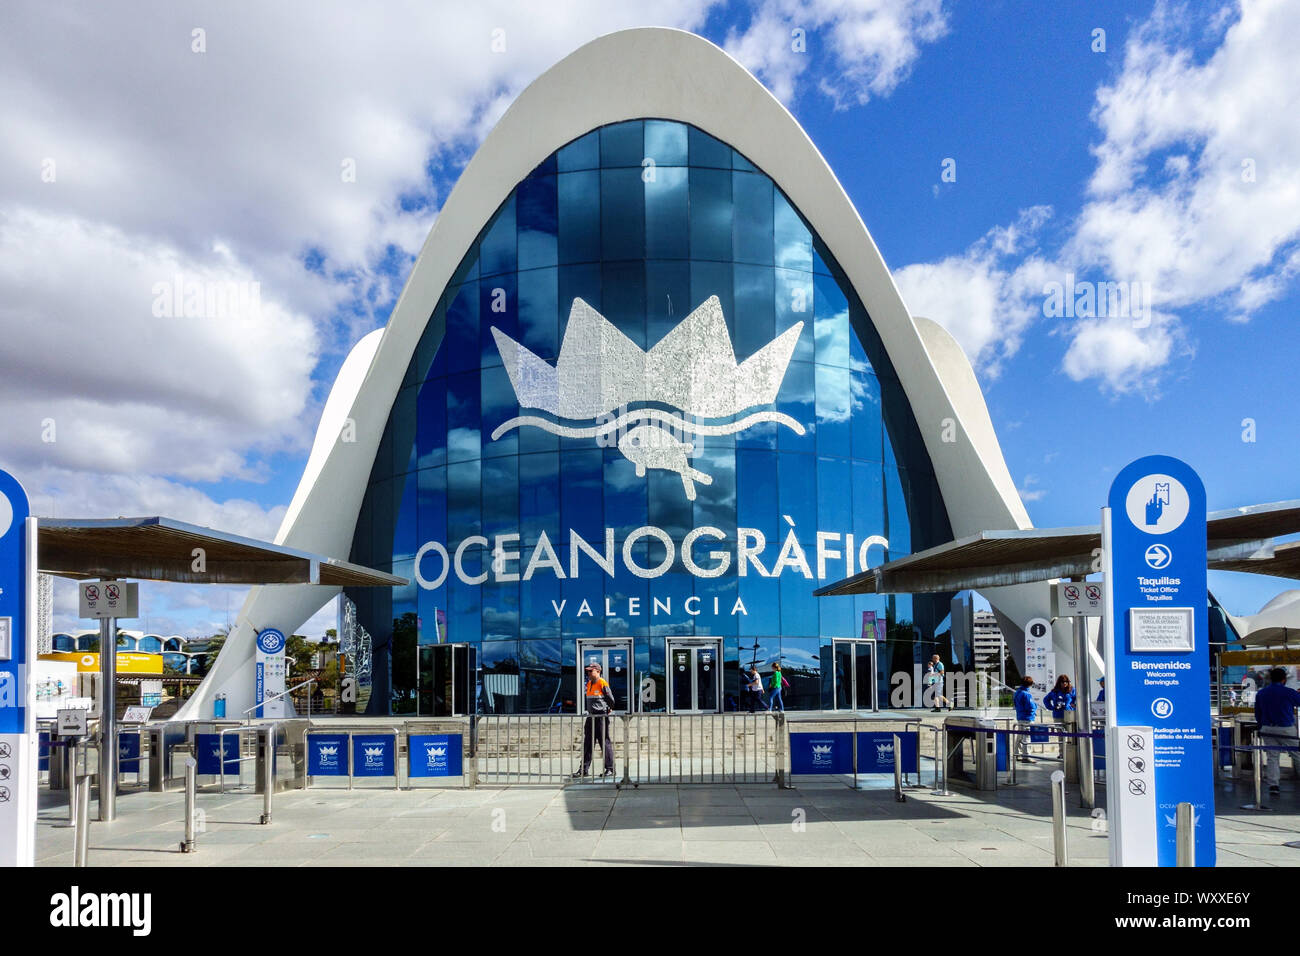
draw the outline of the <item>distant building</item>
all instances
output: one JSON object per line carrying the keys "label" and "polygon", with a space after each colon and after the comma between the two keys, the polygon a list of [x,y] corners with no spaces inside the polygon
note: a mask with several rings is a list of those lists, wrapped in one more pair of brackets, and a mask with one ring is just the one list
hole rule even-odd
{"label": "distant building", "polygon": [[1007,653],[1006,643],[994,614],[990,611],[976,611],[974,615],[974,624],[973,645],[976,671],[999,672]]}

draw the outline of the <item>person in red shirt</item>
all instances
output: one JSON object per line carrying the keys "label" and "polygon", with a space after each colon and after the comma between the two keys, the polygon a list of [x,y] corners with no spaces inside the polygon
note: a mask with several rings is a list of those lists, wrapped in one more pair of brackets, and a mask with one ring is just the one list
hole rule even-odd
{"label": "person in red shirt", "polygon": [[590,772],[594,739],[602,741],[604,768],[603,775],[613,775],[615,762],[613,744],[609,734],[609,716],[615,704],[615,699],[609,684],[601,677],[601,664],[591,662],[585,668],[586,679],[584,701],[587,716],[584,723],[583,765],[581,770],[573,774],[574,778],[584,777]]}

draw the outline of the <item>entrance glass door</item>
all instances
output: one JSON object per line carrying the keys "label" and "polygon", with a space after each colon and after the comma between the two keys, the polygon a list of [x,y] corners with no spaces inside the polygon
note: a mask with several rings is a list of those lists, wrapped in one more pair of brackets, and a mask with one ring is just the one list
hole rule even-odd
{"label": "entrance glass door", "polygon": [[474,690],[477,678],[477,655],[474,647],[467,644],[422,645],[418,650],[418,715],[438,717],[462,716],[472,712],[475,698]]}
{"label": "entrance glass door", "polygon": [[632,699],[633,679],[633,648],[631,639],[583,639],[578,641],[578,680],[577,698],[580,713],[585,706],[583,702],[585,694],[585,668],[589,663],[600,664],[602,676],[609,684],[615,700],[614,713],[627,713]]}
{"label": "entrance glass door", "polygon": [[833,646],[834,701],[836,710],[874,710],[876,706],[875,699],[876,684],[875,675],[875,642],[858,640],[835,640]]}
{"label": "entrance glass door", "polygon": [[719,641],[707,640],[670,640],[668,644],[669,672],[668,676],[670,713],[710,713],[718,711],[721,692],[721,645]]}

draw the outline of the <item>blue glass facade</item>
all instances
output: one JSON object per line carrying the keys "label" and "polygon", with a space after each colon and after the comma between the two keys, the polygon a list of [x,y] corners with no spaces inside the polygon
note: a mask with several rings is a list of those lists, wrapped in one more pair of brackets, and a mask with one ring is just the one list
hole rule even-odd
{"label": "blue glass facade", "polygon": [[[521,181],[480,234],[433,310],[392,408],[355,531],[350,559],[412,579],[407,588],[348,592],[375,644],[371,712],[415,713],[419,645],[468,642],[476,646],[485,687],[509,688],[509,710],[572,710],[578,638],[630,637],[637,679],[663,685],[669,638],[716,637],[723,657],[723,707],[739,700],[738,662],[785,666],[790,709],[833,707],[827,668],[831,640],[863,636],[865,612],[886,623],[878,668],[881,702],[888,700],[884,675],[912,668],[914,635],[930,638],[947,611],[947,596],[812,597],[820,585],[951,538],[943,503],[910,406],[866,311],[821,242],[773,182],[730,147],[684,124],[646,119],[603,127],[561,148]],[[666,399],[674,370],[691,365],[676,355],[642,375],[638,361],[715,297],[724,325],[700,323],[688,341],[721,355],[717,382],[735,371],[734,404],[749,399],[757,365],[770,364],[776,399],[724,415],[698,415]],[[603,388],[617,408],[590,421],[572,421],[545,404]],[[631,402],[617,403],[625,364],[653,385]],[[579,347],[579,300],[586,305],[599,354]],[[643,427],[656,416],[685,423],[686,433]],[[622,432],[579,434],[628,416]],[[634,427],[660,447],[638,453]],[[768,348],[787,332],[788,361]],[[652,692],[643,709],[663,709],[664,696]],[[706,375],[691,394],[717,390]]]}

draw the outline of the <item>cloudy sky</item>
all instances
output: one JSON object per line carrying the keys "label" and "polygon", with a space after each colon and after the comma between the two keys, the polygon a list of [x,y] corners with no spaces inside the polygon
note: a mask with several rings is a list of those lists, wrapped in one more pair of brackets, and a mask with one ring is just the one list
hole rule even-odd
{"label": "cloudy sky", "polygon": [[[514,96],[548,66],[598,34],[651,23],[693,29],[724,47],[786,103],[837,172],[913,309],[948,326],[974,361],[1008,462],[1036,526],[1094,523],[1113,474],[1131,459],[1154,451],[1180,456],[1202,471],[1212,509],[1299,497],[1295,312],[1300,301],[1300,81],[1292,64],[1300,41],[1300,7],[1277,0],[1231,3],[842,0],[477,2],[224,2],[4,4],[0,9],[0,459],[28,487],[37,514],[69,516],[162,514],[241,534],[272,538],[300,476],[326,393],[352,343],[385,322],[410,267],[459,171]],[[165,633],[209,634],[238,612],[244,590],[144,585],[141,624]],[[1130,307],[1062,315],[1050,289],[1124,282]],[[1253,614],[1283,582],[1214,573],[1210,585],[1232,612]],[[56,627],[75,626],[75,591],[58,587]],[[182,290],[195,281],[225,296],[192,308]],[[333,604],[303,629],[317,635],[333,623]]]}

